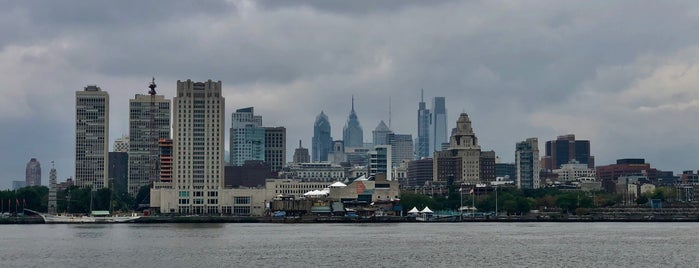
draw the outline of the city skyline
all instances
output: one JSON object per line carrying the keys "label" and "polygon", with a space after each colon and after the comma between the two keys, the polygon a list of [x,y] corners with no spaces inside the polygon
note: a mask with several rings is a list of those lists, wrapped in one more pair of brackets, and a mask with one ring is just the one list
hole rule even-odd
{"label": "city skyline", "polygon": [[[110,148],[116,138],[128,133],[128,99],[135,94],[145,94],[152,75],[159,81],[159,94],[173,98],[176,79],[223,81],[226,118],[238,107],[255,107],[269,125],[287,127],[287,145],[301,140],[310,149],[313,119],[322,109],[329,117],[336,140],[347,118],[347,100],[353,95],[362,100],[357,112],[366,133],[382,120],[389,122],[387,99],[392,98],[391,130],[417,137],[416,109],[424,87],[426,103],[436,96],[446,97],[448,131],[461,112],[468,112],[484,148],[493,149],[505,162],[514,162],[514,144],[532,136],[542,141],[555,140],[557,136],[573,133],[578,138],[590,141],[596,165],[612,164],[618,158],[641,158],[666,171],[696,170],[699,163],[699,129],[694,118],[699,109],[699,71],[694,62],[699,61],[699,37],[686,34],[699,26],[699,20],[690,13],[699,7],[696,3],[620,2],[595,5],[580,2],[556,3],[531,2],[516,4],[460,1],[383,3],[372,5],[253,2],[211,2],[194,5],[176,3],[169,5],[102,3],[76,5],[51,3],[12,3],[1,11],[12,27],[2,30],[6,37],[0,43],[0,75],[7,84],[0,95],[0,123],[3,127],[0,188],[8,188],[12,180],[22,180],[27,159],[36,158],[43,163],[55,162],[59,182],[74,174],[74,91],[94,83],[110,94]],[[619,17],[620,10],[632,11]]]}

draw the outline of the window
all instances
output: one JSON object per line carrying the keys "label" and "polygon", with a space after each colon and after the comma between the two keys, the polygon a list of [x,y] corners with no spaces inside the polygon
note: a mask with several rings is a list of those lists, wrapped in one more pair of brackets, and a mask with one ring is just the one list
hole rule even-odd
{"label": "window", "polygon": [[250,197],[243,197],[238,196],[234,197],[234,204],[250,204]]}

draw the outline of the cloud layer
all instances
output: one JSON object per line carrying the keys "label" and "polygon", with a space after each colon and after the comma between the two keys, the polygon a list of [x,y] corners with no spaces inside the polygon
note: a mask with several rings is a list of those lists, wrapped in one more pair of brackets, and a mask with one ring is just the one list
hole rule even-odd
{"label": "cloud layer", "polygon": [[392,128],[399,133],[416,133],[416,113],[420,89],[425,88],[426,97],[447,96],[448,120],[452,126],[461,111],[469,113],[483,148],[492,149],[506,161],[513,161],[514,143],[534,135],[544,142],[560,134],[575,133],[580,139],[590,139],[598,164],[608,164],[621,157],[645,157],[657,168],[676,171],[699,168],[699,128],[696,117],[699,107],[699,66],[699,38],[694,33],[699,25],[699,4],[651,1],[607,1],[593,4],[587,1],[442,1],[389,1],[378,4],[373,1],[181,1],[155,4],[139,1],[64,1],[55,4],[42,1],[16,1],[0,10],[0,75],[4,83],[0,96],[0,121],[1,127],[0,188],[8,187],[11,180],[24,180],[24,166],[31,156],[41,160],[47,178],[50,160],[56,161],[61,181],[73,173],[74,111],[74,92],[95,83],[111,94],[111,140],[128,133],[128,99],[145,91],[149,79],[155,75],[160,93],[172,98],[176,79],[223,80],[228,113],[240,107],[254,106],[266,125],[286,125],[290,152],[300,138],[309,147],[314,117],[323,109],[332,122],[334,139],[341,139],[341,130],[349,112],[351,94],[356,98],[357,113],[367,139],[380,120],[388,121],[388,99],[392,99]]}

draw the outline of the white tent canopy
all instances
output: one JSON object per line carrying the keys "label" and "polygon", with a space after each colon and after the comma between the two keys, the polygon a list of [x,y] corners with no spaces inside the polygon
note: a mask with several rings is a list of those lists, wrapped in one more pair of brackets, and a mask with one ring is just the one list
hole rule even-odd
{"label": "white tent canopy", "polygon": [[347,185],[341,182],[338,181],[334,183],[329,186],[330,187],[337,187],[341,188],[342,187],[346,187]]}
{"label": "white tent canopy", "polygon": [[409,211],[408,212],[409,214],[413,214],[421,212],[415,207],[414,207]]}
{"label": "white tent canopy", "polygon": [[433,211],[426,206],[422,211],[419,212],[421,213],[433,213]]}

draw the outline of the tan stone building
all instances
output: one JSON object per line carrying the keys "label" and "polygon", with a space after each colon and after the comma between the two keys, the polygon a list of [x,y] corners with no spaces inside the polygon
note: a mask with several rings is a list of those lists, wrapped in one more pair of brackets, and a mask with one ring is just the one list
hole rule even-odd
{"label": "tan stone building", "polygon": [[450,141],[449,148],[446,150],[435,152],[433,164],[433,180],[436,182],[448,182],[453,175],[453,182],[457,184],[461,183],[474,185],[481,182],[480,173],[480,164],[481,148],[478,144],[478,140],[473,131],[471,121],[466,113],[462,113],[458,119],[456,131],[452,135]]}

